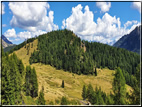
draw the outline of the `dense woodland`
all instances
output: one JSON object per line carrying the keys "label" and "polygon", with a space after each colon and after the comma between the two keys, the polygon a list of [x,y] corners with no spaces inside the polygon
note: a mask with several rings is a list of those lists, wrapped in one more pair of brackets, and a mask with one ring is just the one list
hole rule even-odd
{"label": "dense woodland", "polygon": [[2,48],[2,71],[1,75],[2,79],[1,86],[1,96],[2,102],[0,103],[8,105],[15,104],[15,105],[17,104],[21,104],[22,100],[21,94],[22,86],[22,76],[24,71],[24,67],[22,61],[18,59],[16,55],[14,54],[13,53],[10,57],[9,55],[4,53]]}
{"label": "dense woodland", "polygon": [[[3,48],[2,50],[2,71],[1,75],[2,79],[1,86],[1,96],[2,102],[0,102],[4,105],[18,105],[23,103],[22,92],[24,92],[26,96],[37,97],[38,95],[38,86],[36,72],[34,68],[32,70],[30,66],[28,66],[26,67],[26,71],[22,62],[22,60],[18,59],[15,53],[13,53],[10,57],[8,53],[4,53]],[[23,85],[23,80],[25,80],[24,84]]]}
{"label": "dense woodland", "polygon": [[135,75],[137,65],[140,63],[140,57],[141,56],[136,53],[128,51],[124,49],[113,47],[108,45],[95,42],[90,42],[82,40],[76,36],[73,32],[65,29],[65,30],[54,31],[40,36],[38,38],[38,49],[34,51],[31,55],[30,61],[30,64],[40,62],[45,64],[49,64],[57,68],[58,69],[63,69],[66,71],[68,71],[79,74],[86,74],[84,75],[90,74],[94,74],[94,68],[104,68],[106,67],[113,70],[119,67],[121,68],[127,84],[131,85],[129,86],[134,86],[133,77],[134,73]]}

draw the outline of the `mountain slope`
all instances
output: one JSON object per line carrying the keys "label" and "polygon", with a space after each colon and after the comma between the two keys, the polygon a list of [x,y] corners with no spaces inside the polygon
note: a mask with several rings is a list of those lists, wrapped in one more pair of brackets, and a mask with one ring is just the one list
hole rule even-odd
{"label": "mountain slope", "polygon": [[11,42],[3,35],[1,36],[2,42],[2,47],[4,48],[9,47],[3,51],[5,51],[5,52],[10,50],[16,46],[16,45]]}
{"label": "mountain slope", "polygon": [[130,34],[125,35],[118,40],[113,46],[126,49],[130,51],[136,52],[140,54],[140,27],[141,26],[137,27],[131,32],[130,33]]}
{"label": "mountain slope", "polygon": [[[57,104],[55,100],[55,99],[57,100],[61,99],[62,96],[65,96],[70,99],[74,99],[77,101],[83,101],[81,96],[82,90],[83,85],[88,85],[89,83],[93,85],[94,90],[96,86],[101,88],[107,95],[111,93],[109,92],[112,92],[112,83],[114,76],[115,71],[114,70],[110,70],[106,68],[102,69],[97,68],[98,74],[98,76],[88,75],[79,75],[67,72],[66,72],[63,70],[58,70],[54,67],[40,63],[34,63],[30,66],[33,67],[35,67],[37,75],[39,87],[39,93],[43,85],[44,87],[44,95],[46,102],[46,104],[50,104],[48,103],[53,100],[54,104],[59,105],[59,103]],[[31,52],[32,54],[36,49],[37,51],[38,39],[37,39],[30,43],[27,43],[26,46],[27,48],[29,45],[30,44],[29,52],[28,56],[27,53],[28,51],[26,47],[25,49],[25,46],[22,47],[18,50],[14,51],[18,58],[22,59],[24,66],[29,65],[29,60],[31,56]],[[132,92],[132,88],[130,86],[126,85],[127,89],[127,92],[130,92],[130,89]],[[61,88],[62,80],[66,81],[65,82],[65,88]],[[23,101],[27,104],[29,104],[30,101]],[[33,43],[33,47],[32,45]]]}
{"label": "mountain slope", "polygon": [[2,36],[1,36],[4,41],[8,44],[14,44],[8,40],[3,34]]}
{"label": "mountain slope", "polygon": [[3,49],[5,51],[3,52],[8,52],[16,46],[17,45],[13,44],[9,46],[8,46]]}

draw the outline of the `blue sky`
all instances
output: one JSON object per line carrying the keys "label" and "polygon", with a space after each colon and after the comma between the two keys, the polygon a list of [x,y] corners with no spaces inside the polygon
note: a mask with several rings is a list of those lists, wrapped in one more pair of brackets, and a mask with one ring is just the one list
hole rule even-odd
{"label": "blue sky", "polygon": [[82,39],[90,41],[94,41],[112,45],[120,38],[124,35],[130,33],[136,26],[140,25],[141,21],[140,2],[19,2],[2,2],[2,34],[3,34],[11,41],[15,44],[18,44],[22,42],[27,38],[29,38],[54,30],[62,29],[66,28],[73,31],[76,34]]}

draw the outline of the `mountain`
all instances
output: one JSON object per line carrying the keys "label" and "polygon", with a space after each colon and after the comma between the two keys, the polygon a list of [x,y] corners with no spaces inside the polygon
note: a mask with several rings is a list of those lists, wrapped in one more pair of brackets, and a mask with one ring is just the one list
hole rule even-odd
{"label": "mountain", "polygon": [[130,32],[130,34],[125,35],[118,40],[113,46],[116,47],[123,48],[133,52],[136,52],[140,54],[140,26],[137,26],[134,30]]}
{"label": "mountain", "polygon": [[13,44],[10,46],[6,47],[3,49],[5,53],[6,52],[7,52],[14,48],[14,47],[17,45]]}
{"label": "mountain", "polygon": [[1,36],[2,40],[3,40],[8,44],[14,44],[8,40],[4,35]]}
{"label": "mountain", "polygon": [[16,45],[11,42],[3,35],[1,36],[2,40],[2,47],[4,48],[4,52],[11,51],[9,50],[13,49]]}
{"label": "mountain", "polygon": [[5,48],[12,45],[14,44],[10,44],[6,43],[2,38],[2,47]]}

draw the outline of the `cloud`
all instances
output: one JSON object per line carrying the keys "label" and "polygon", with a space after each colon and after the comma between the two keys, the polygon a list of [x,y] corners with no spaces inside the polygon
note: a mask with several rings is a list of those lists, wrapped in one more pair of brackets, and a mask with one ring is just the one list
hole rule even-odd
{"label": "cloud", "polygon": [[101,10],[101,12],[105,12],[109,11],[110,7],[111,7],[111,3],[109,2],[96,2],[96,6],[100,8]]}
{"label": "cloud", "polygon": [[65,18],[62,23],[64,24],[62,25],[68,29],[72,30],[78,34],[79,35],[90,35],[94,33],[95,31],[94,29],[96,25],[93,21],[93,14],[90,10],[89,12],[89,7],[87,6],[85,6],[84,13],[82,12],[82,8],[83,8],[80,4],[77,6],[72,8],[72,15],[65,20]]}
{"label": "cloud", "polygon": [[65,27],[65,18],[62,22],[62,29],[66,28]]}
{"label": "cloud", "polygon": [[[141,13],[141,2],[133,2],[132,5],[132,7],[136,9]],[[135,1],[137,0],[133,0]]]}
{"label": "cloud", "polygon": [[[50,7],[48,3],[46,2],[10,2],[9,5],[9,7],[13,14],[12,21],[11,19],[10,23],[12,27],[17,27],[30,31],[44,30],[48,32],[53,30],[57,30],[58,29],[58,25],[55,25],[53,22],[54,16],[54,12],[49,9]],[[48,15],[47,17],[47,10],[49,10]]]}
{"label": "cloud", "polygon": [[11,28],[13,29],[9,29],[3,34],[8,38],[16,38],[17,37],[15,29]]}
{"label": "cloud", "polygon": [[35,32],[26,31],[22,32],[19,32],[17,35],[18,38],[19,36],[20,40],[24,40],[30,38],[41,35],[41,34],[48,33],[45,31],[39,30]]}
{"label": "cloud", "polygon": [[[17,33],[16,32],[14,28],[10,29],[9,29],[3,34],[12,41],[16,41],[20,40],[18,41],[23,40],[30,38],[41,35],[41,34],[48,33],[45,31],[40,30],[33,32],[29,31],[25,31]],[[11,39],[15,38],[14,39],[14,40]]]}
{"label": "cloud", "polygon": [[82,10],[83,8],[80,3],[78,6],[72,8],[72,13],[68,18],[63,20],[62,23],[62,28],[66,28],[73,31],[76,34],[82,39],[84,39],[90,41],[95,41],[100,42],[102,43],[111,45],[124,35],[130,33],[134,28],[136,26],[140,25],[140,23],[134,20],[132,21],[128,21],[123,25],[121,25],[121,22],[119,17],[117,18],[116,16],[112,16],[107,13],[106,12],[102,18],[99,17],[95,23],[94,19],[94,15],[92,11],[90,11],[88,6],[85,6],[84,10],[84,14]]}
{"label": "cloud", "polygon": [[2,27],[6,27],[8,25],[4,24],[3,23]]}
{"label": "cloud", "polygon": [[8,41],[15,42],[16,40],[16,42],[21,40],[18,38],[14,38],[16,39],[10,40]]}
{"label": "cloud", "polygon": [[5,13],[4,8],[5,10],[5,6],[2,2],[2,13],[1,12],[1,4],[0,7],[0,14],[6,14]]}

